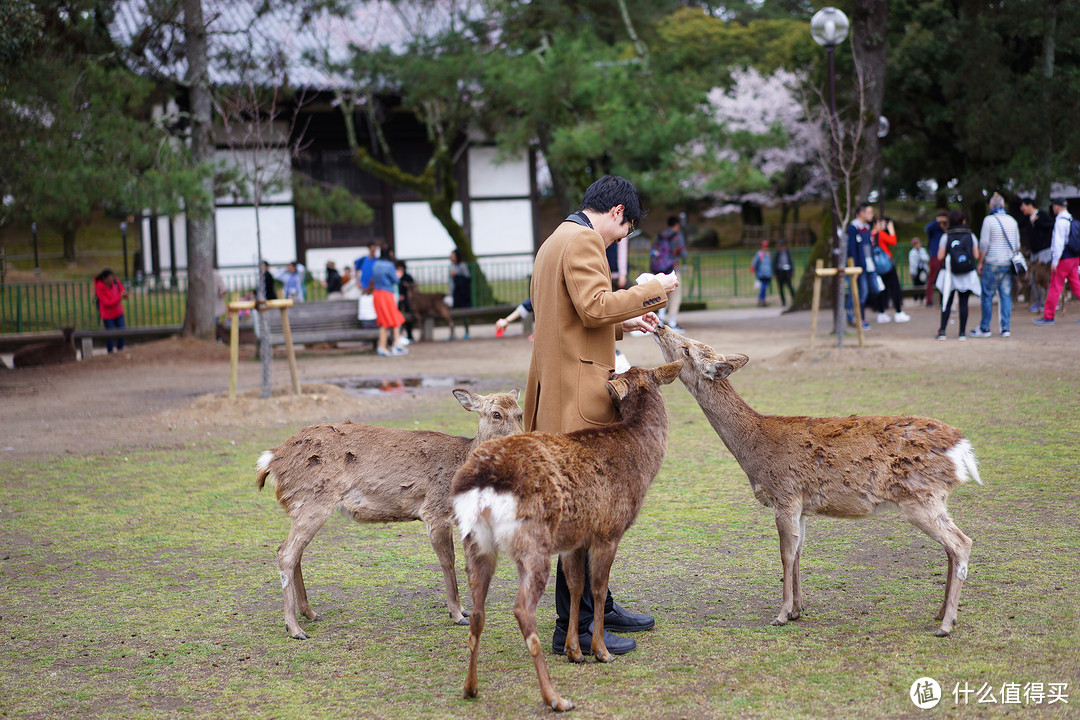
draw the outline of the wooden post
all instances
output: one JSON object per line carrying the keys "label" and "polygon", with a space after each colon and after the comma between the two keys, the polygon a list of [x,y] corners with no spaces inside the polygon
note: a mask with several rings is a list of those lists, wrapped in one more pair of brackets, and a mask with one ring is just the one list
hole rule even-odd
{"label": "wooden post", "polygon": [[824,265],[824,259],[819,259],[816,261],[815,274],[813,286],[811,326],[810,340],[809,347],[812,349],[815,343],[817,330],[822,278],[821,272]]}
{"label": "wooden post", "polygon": [[239,311],[245,309],[252,309],[256,306],[254,301],[233,301],[228,303],[227,307],[230,319],[230,373],[229,400],[235,400],[238,380],[239,338]]}
{"label": "wooden post", "polygon": [[282,329],[292,384],[293,394],[300,395],[300,384],[298,376],[298,372],[288,316],[288,307],[292,305],[292,301],[288,300],[289,305],[280,306]]}
{"label": "wooden post", "polygon": [[858,340],[860,348],[864,346],[864,331],[857,279],[861,272],[861,268],[857,268],[858,272],[851,273],[855,270],[853,258],[849,257],[847,262],[848,266],[846,272],[850,275],[854,273],[855,277],[849,278],[852,298],[853,310],[854,314]]}
{"label": "wooden post", "polygon": [[[822,278],[840,275],[850,278],[854,276],[856,282],[852,284],[852,296],[860,348],[864,345],[864,336],[862,325],[857,283],[857,278],[862,272],[862,268],[853,266],[853,261],[849,258],[848,267],[844,269],[842,273],[838,273],[835,268],[823,268],[823,260],[818,260],[813,274],[815,274],[812,307],[810,348],[814,346],[817,328],[817,320],[819,311],[821,283]],[[840,277],[837,282],[842,282],[844,277]]]}

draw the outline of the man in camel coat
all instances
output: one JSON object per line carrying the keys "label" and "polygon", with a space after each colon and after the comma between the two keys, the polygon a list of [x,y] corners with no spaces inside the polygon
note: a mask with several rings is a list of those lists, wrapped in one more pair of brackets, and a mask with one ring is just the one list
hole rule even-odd
{"label": "man in camel coat", "polygon": [[[637,191],[627,179],[607,175],[589,186],[579,211],[566,219],[540,247],[535,260],[531,290],[535,319],[535,338],[524,402],[525,430],[563,433],[610,424],[618,417],[605,385],[615,365],[615,342],[628,330],[653,331],[660,321],[653,311],[666,306],[667,294],[679,285],[675,273],[660,275],[648,282],[626,290],[612,291],[606,248],[626,238],[643,214]],[[631,651],[637,646],[633,640],[607,635],[606,629],[625,632],[651,629],[654,622],[652,616],[630,614],[614,603],[609,593],[605,610],[605,644],[614,655]],[[564,654],[569,610],[569,596],[560,561],[556,578],[556,604],[558,615],[552,650]],[[580,607],[581,648],[591,646],[592,593],[587,583]]]}

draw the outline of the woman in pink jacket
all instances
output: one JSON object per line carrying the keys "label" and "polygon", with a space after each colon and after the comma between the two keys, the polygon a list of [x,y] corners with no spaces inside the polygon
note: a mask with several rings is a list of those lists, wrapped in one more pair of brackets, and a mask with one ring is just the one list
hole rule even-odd
{"label": "woman in pink jacket", "polygon": [[[127,292],[111,269],[107,268],[95,277],[94,286],[99,312],[105,329],[122,329],[126,327],[122,300],[127,297]],[[107,338],[107,349],[110,354],[114,351],[114,342],[113,338]],[[117,338],[115,347],[119,350],[124,349],[124,338]]]}

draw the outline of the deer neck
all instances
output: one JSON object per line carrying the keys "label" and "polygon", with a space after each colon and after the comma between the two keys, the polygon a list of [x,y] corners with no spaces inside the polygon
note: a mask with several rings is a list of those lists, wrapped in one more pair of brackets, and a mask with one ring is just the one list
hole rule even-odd
{"label": "deer neck", "polygon": [[669,431],[668,413],[663,398],[657,390],[631,408],[625,408],[622,424],[631,439],[631,448],[622,451],[632,453],[631,457],[641,471],[639,475],[647,486],[659,471],[665,455]]}
{"label": "deer neck", "polygon": [[741,464],[745,456],[753,453],[762,416],[749,406],[734,389],[726,378],[713,381],[699,383],[692,391],[709,422],[727,447]]}

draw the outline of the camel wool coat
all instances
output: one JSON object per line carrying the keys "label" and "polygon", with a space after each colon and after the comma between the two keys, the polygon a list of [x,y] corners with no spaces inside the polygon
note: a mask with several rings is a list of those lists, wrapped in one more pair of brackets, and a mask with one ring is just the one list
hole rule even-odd
{"label": "camel wool coat", "polygon": [[603,238],[596,230],[565,220],[541,246],[535,258],[531,291],[534,314],[534,344],[524,402],[525,431],[566,432],[605,425],[616,420],[616,411],[605,384],[614,369],[616,339],[621,337],[620,323],[666,306],[667,297],[659,280],[624,290],[612,291],[610,270]]}

